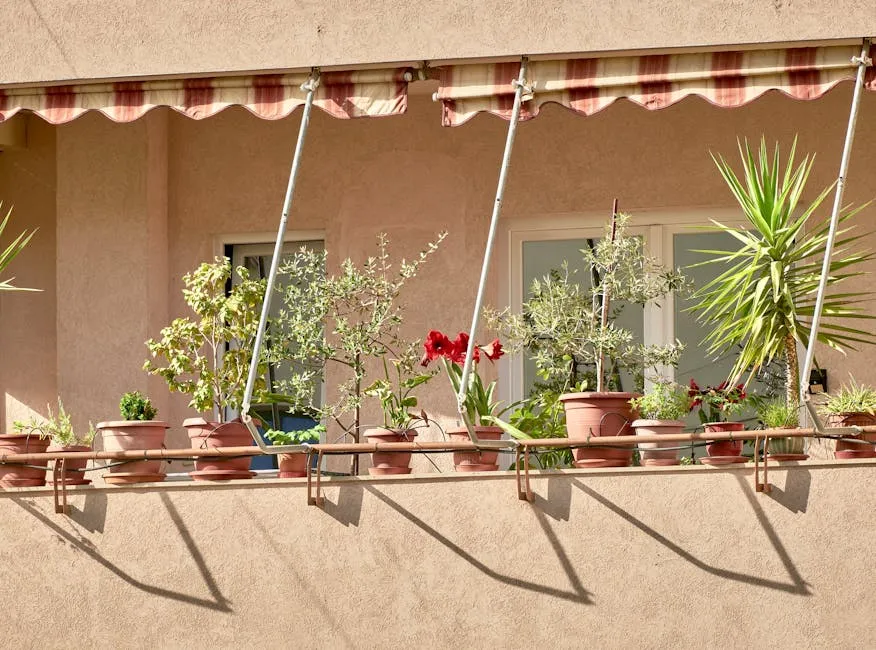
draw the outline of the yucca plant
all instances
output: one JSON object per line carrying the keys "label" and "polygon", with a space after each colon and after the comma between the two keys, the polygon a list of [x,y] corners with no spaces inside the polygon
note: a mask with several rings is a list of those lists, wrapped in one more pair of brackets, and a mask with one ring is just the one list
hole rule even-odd
{"label": "yucca plant", "polygon": [[[799,370],[796,344],[808,345],[829,223],[809,224],[834,186],[825,187],[808,205],[801,201],[815,157],[807,155],[795,166],[796,137],[786,162],[782,165],[777,144],[771,157],[762,137],[757,155],[752,152],[747,140],[739,144],[743,172],[740,179],[723,156],[712,157],[748,222],[744,227],[733,227],[711,220],[715,230],[728,234],[740,243],[739,249],[698,251],[712,256],[702,264],[721,264],[729,267],[693,295],[697,303],[690,309],[698,313],[699,320],[712,328],[705,340],[711,353],[724,353],[739,346],[741,350],[728,380],[732,383],[747,372],[749,381],[756,371],[775,359],[782,359],[786,367],[786,401],[793,409],[799,405]],[[859,236],[851,236],[852,227],[843,227],[838,230],[827,286],[818,341],[840,351],[859,343],[875,343],[876,339],[872,333],[843,324],[846,319],[873,318],[857,306],[870,292],[836,292],[837,286],[863,272],[854,270],[858,265],[873,258],[873,253],[852,251],[851,245]],[[844,209],[839,218],[842,225],[865,206]]]}
{"label": "yucca plant", "polygon": [[[4,249],[0,246],[0,274],[2,274],[9,265],[25,247],[34,235],[36,230],[29,231],[23,231]],[[0,279],[0,291],[38,291],[35,289],[31,289],[14,286],[12,283],[13,278]],[[1,239],[11,216],[12,209],[10,208],[0,223],[0,239]],[[0,209],[2,209],[2,203],[0,203]]]}

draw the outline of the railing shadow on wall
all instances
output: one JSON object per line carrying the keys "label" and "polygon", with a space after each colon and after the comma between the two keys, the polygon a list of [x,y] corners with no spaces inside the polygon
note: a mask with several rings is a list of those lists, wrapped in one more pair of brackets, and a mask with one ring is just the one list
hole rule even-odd
{"label": "railing shadow on wall", "polygon": [[[225,613],[233,613],[230,602],[222,593],[193,538],[167,494],[161,493],[160,498],[187,549],[196,565],[210,594],[211,600],[145,583],[131,575],[103,556],[88,539],[63,528],[25,499],[20,497],[12,497],[11,500],[53,532],[60,540],[69,544],[130,585],[146,593]],[[87,507],[80,511],[74,509],[73,519],[89,531],[102,530],[106,514],[106,498],[104,495],[102,511],[98,500],[98,507],[89,511]]]}

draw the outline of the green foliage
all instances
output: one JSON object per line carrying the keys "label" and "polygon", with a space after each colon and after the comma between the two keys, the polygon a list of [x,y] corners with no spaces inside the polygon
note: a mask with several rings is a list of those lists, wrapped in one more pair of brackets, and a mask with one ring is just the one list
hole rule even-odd
{"label": "green foliage", "polygon": [[[36,232],[35,229],[29,232],[23,231],[16,237],[4,248],[0,244],[0,273],[2,273],[23,250]],[[15,278],[8,278],[4,280],[0,278],[0,291],[39,291],[36,289],[29,289],[15,286],[11,283]],[[0,223],[0,239],[6,228],[12,213],[12,209],[10,208],[3,219]],[[0,202],[0,209],[2,209],[2,202]]]}
{"label": "green foliage", "polygon": [[[415,416],[410,410],[418,405],[412,391],[435,374],[418,370],[418,343],[404,339],[400,332],[403,321],[403,306],[400,302],[400,295],[407,282],[415,277],[422,266],[437,249],[447,234],[443,232],[411,261],[402,260],[396,268],[390,261],[387,236],[382,233],[378,237],[378,253],[357,267],[349,258],[343,261],[337,274],[326,274],[326,252],[303,248],[284,261],[280,271],[289,279],[283,291],[283,307],[273,324],[271,347],[274,362],[289,365],[288,379],[280,383],[283,401],[289,404],[292,411],[314,413],[317,419],[334,421],[345,431],[357,434],[360,427],[359,412],[365,396],[377,397],[384,412],[384,425],[404,429]],[[317,407],[313,405],[328,364],[341,367],[346,377],[338,388],[337,398]],[[368,371],[376,365],[379,369],[378,377],[368,377]]]}
{"label": "green foliage", "polygon": [[126,392],[121,398],[119,406],[122,419],[129,421],[149,421],[155,419],[157,414],[157,410],[152,404],[149,398],[144,396],[138,391]]}
{"label": "green foliage", "polygon": [[[776,358],[784,358],[787,364],[787,400],[792,406],[798,403],[799,382],[795,343],[808,344],[824,250],[828,238],[829,220],[807,229],[808,223],[833,188],[829,185],[808,205],[800,204],[815,157],[806,156],[798,166],[794,166],[796,139],[783,169],[780,163],[778,145],[770,157],[763,137],[756,159],[747,141],[739,145],[743,174],[741,180],[722,156],[712,157],[749,223],[743,228],[727,226],[713,220],[714,230],[728,234],[739,242],[738,250],[697,251],[711,255],[711,259],[697,265],[717,263],[730,266],[694,294],[698,302],[691,309],[697,312],[699,320],[712,328],[705,340],[711,353],[721,354],[741,345],[741,351],[728,379],[731,384],[747,370],[752,373]],[[854,252],[851,245],[860,237],[852,234],[852,226],[839,230],[830,268],[819,341],[840,351],[857,343],[873,343],[876,339],[872,332],[841,325],[836,321],[874,317],[857,306],[870,292],[835,292],[836,287],[863,272],[850,270],[872,259],[874,254]],[[839,223],[845,223],[862,208],[843,210]]]}
{"label": "green foliage", "polygon": [[742,384],[730,387],[725,380],[718,387],[708,386],[701,388],[692,380],[690,382],[689,395],[693,400],[693,408],[698,408],[698,415],[702,424],[721,422],[727,421],[730,416],[743,410],[748,397]]}
{"label": "green foliage", "polygon": [[821,408],[822,413],[840,415],[859,413],[864,413],[876,416],[876,389],[869,386],[858,384],[852,376],[849,383],[842,385],[839,391],[829,396],[826,402]]}
{"label": "green foliage", "polygon": [[[241,266],[235,269],[241,281],[226,292],[226,287],[232,276],[230,260],[219,257],[212,263],[203,263],[193,273],[184,275],[184,298],[196,317],[177,318],[161,331],[161,338],[146,343],[153,358],[162,358],[165,364],[157,364],[147,359],[144,369],[165,379],[171,391],[191,395],[190,406],[201,412],[217,409],[220,421],[225,419],[224,407],[239,409],[242,402],[265,289],[265,280],[250,280],[248,270]],[[256,402],[263,395],[264,385],[263,380],[256,385]],[[266,360],[260,360],[259,377],[263,376],[267,368]]]}
{"label": "green foliage", "polygon": [[[534,280],[530,289],[530,298],[523,304],[521,313],[487,313],[490,324],[507,338],[513,351],[528,350],[535,362],[539,376],[546,381],[560,381],[568,387],[580,383],[582,368],[595,367],[596,385],[588,388],[595,389],[622,367],[641,377],[644,369],[660,365],[676,366],[683,347],[679,342],[664,346],[634,344],[633,333],[619,326],[616,321],[623,304],[646,304],[687,286],[681,272],[666,269],[644,254],[642,237],[625,235],[629,219],[628,215],[617,215],[616,236],[612,242],[609,229],[593,249],[583,249],[581,253],[594,278],[598,278],[591,289],[583,289],[566,263],[543,278]],[[606,324],[602,323],[602,297],[608,293],[611,309]]]}
{"label": "green foliage", "polygon": [[315,444],[319,443],[321,434],[325,434],[326,428],[323,424],[318,424],[311,428],[304,430],[287,432],[271,429],[265,430],[265,437],[269,439],[274,445],[288,445]]}
{"label": "green foliage", "polygon": [[695,463],[695,459],[691,456],[682,456],[679,460],[679,464],[683,466],[687,466],[694,465]]}
{"label": "green foliage", "polygon": [[[484,424],[486,417],[500,417],[511,408],[504,405],[503,401],[495,399],[497,381],[490,382],[486,387],[478,372],[476,363],[469,375],[468,389],[465,394],[464,405],[468,419],[475,425]],[[448,358],[441,358],[442,362],[454,393],[458,396],[462,377],[462,367]]]}
{"label": "green foliage", "polygon": [[766,428],[796,428],[799,423],[798,407],[788,405],[784,398],[760,401],[756,407],[756,412],[758,417]]}
{"label": "green foliage", "polygon": [[630,400],[630,404],[638,413],[640,418],[655,420],[681,420],[690,412],[693,401],[687,388],[678,385],[664,380],[660,380],[655,382],[649,390],[641,397]]}
{"label": "green foliage", "polygon": [[48,416],[44,421],[33,418],[28,422],[14,421],[13,426],[16,431],[36,434],[43,438],[50,438],[53,444],[63,447],[76,446],[74,445],[90,446],[96,434],[94,427],[89,422],[89,430],[83,435],[77,435],[74,431],[70,415],[66,411],[59,396],[58,401],[58,412],[56,417],[53,413],[51,406],[47,405]]}

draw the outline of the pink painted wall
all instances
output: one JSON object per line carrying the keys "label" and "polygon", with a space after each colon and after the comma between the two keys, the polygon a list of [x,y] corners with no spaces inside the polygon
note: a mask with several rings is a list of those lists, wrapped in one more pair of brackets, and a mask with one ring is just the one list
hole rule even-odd
{"label": "pink painted wall", "polygon": [[[148,390],[173,426],[172,442],[187,444],[178,425],[189,413],[183,397],[170,398],[160,381],[148,379],[140,369],[147,352],[142,343],[183,310],[181,275],[212,256],[226,235],[260,233],[269,241],[275,232],[298,126],[298,115],[279,122],[260,121],[243,110],[233,109],[201,123],[158,111],[135,123],[120,126],[92,114],[56,129],[37,123],[35,147],[21,154],[56,163],[31,173],[0,158],[4,186],[32,187],[25,195],[39,204],[28,217],[53,223],[52,190],[57,169],[57,283],[39,301],[57,295],[57,360],[45,351],[44,319],[0,329],[4,353],[3,391],[33,409],[41,410],[55,380],[20,388],[21,375],[57,376],[57,385],[80,424],[114,416],[119,395],[127,389]],[[451,235],[408,294],[410,336],[419,338],[432,327],[453,331],[467,329],[507,123],[485,115],[456,130],[439,127],[439,108],[415,87],[408,115],[385,119],[341,121],[314,114],[290,228],[324,231],[332,264],[348,256],[360,261],[371,252],[377,231],[388,231],[396,252],[409,256],[443,228]],[[605,213],[616,195],[631,214],[653,208],[728,207],[732,201],[708,157],[709,149],[733,155],[737,136],[759,137],[763,132],[786,143],[797,133],[801,150],[819,152],[811,190],[831,182],[838,166],[850,95],[848,84],[813,102],[795,102],[773,94],[737,110],[718,109],[694,98],[655,113],[621,102],[587,119],[551,105],[541,117],[520,127],[504,210],[508,219],[563,212]],[[848,186],[847,200],[860,202],[876,196],[876,179],[869,173],[876,148],[876,129],[866,117],[876,109],[876,95],[865,96]],[[837,380],[851,370],[860,381],[876,382],[871,351],[844,359],[823,355]],[[423,391],[423,402],[435,414],[452,417],[455,405],[441,378]],[[47,238],[19,264],[21,278],[33,277],[55,244]],[[487,302],[498,299],[495,266]],[[858,217],[864,225],[874,219],[873,207]],[[5,350],[39,350],[30,356]]]}

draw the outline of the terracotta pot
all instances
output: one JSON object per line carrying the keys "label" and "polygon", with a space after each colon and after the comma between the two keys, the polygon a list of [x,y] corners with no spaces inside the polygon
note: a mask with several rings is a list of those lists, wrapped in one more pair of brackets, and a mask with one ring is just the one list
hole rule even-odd
{"label": "terracotta pot", "polygon": [[[876,446],[841,440],[836,440],[835,459],[847,459],[870,458],[876,457]],[[827,427],[832,428],[855,426],[867,426],[876,424],[876,416],[864,413],[849,413],[845,414],[829,414],[827,420]],[[859,436],[845,436],[876,442],[876,434],[863,434]]]}
{"label": "terracotta pot", "polygon": [[[113,452],[139,450],[160,449],[164,447],[165,435],[169,425],[163,421],[109,421],[99,423],[96,428],[101,432],[104,451]],[[109,466],[108,473],[103,475],[105,481],[111,483],[123,483],[159,482],[165,479],[161,460],[145,460]]]}
{"label": "terracotta pot", "polygon": [[[410,463],[411,459],[411,452],[373,452],[371,456],[371,467],[369,467],[369,474],[374,475],[405,474],[411,473]],[[365,431],[363,435],[370,442],[412,442],[417,435],[415,430],[397,430],[381,428],[373,428]]]}
{"label": "terracotta pot", "polygon": [[[498,451],[484,451],[476,452],[453,452],[453,461],[456,471],[461,472],[494,471],[498,469]],[[500,427],[488,426],[474,426],[475,432],[478,438],[482,440],[500,440],[504,432]],[[465,441],[471,440],[468,431],[465,427],[447,430],[450,440]]]}
{"label": "terracotta pot", "polygon": [[279,454],[278,458],[279,478],[299,478],[307,476],[307,454]]}
{"label": "terracotta pot", "polygon": [[[87,467],[88,459],[84,459],[67,459],[65,464],[64,479],[64,484],[69,485],[84,485],[92,482],[85,478],[85,468]],[[59,445],[51,444],[46,451],[63,453],[70,452],[85,452],[92,451],[92,447],[87,445],[72,445],[64,447]]]}
{"label": "terracotta pot", "polygon": [[[708,456],[718,458],[725,459],[729,462],[745,462],[748,460],[741,456],[744,442],[739,440],[708,441],[706,448]],[[744,430],[744,423],[738,422],[715,422],[704,424],[705,433],[732,432]]]}
{"label": "terracotta pot", "polygon": [[[0,465],[0,487],[34,487],[46,485],[46,471],[47,461],[27,463],[38,467],[30,467],[10,465]],[[0,455],[32,453],[45,453],[51,440],[31,434],[7,434],[0,436]]]}
{"label": "terracotta pot", "polygon": [[[631,423],[633,419],[632,408],[628,402],[638,394],[622,392],[584,392],[560,395],[560,399],[563,403],[565,411],[568,436],[570,440],[585,440],[590,437],[619,436],[632,435]],[[575,467],[609,467],[628,466],[632,459],[632,445],[623,445],[631,448],[574,448]]]}
{"label": "terracotta pot", "polygon": [[[186,419],[182,426],[187,429],[192,449],[251,446],[255,444],[247,427],[239,420],[224,423],[208,422],[199,417]],[[194,480],[227,480],[252,478],[255,474],[250,471],[252,455],[234,458],[213,458],[207,457],[195,459],[195,471],[189,473]]]}
{"label": "terracotta pot", "polygon": [[[678,447],[680,443],[674,442],[667,443],[638,443],[641,451],[641,461],[643,466],[666,466],[678,464],[678,449],[664,451],[658,450],[668,447]],[[639,419],[632,422],[632,427],[637,435],[681,434],[685,425],[681,420],[653,420]]]}

